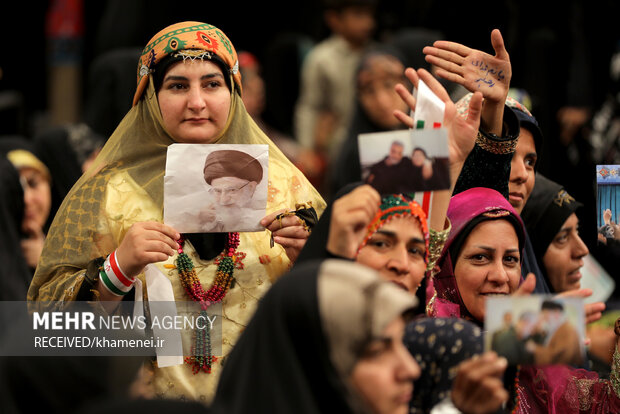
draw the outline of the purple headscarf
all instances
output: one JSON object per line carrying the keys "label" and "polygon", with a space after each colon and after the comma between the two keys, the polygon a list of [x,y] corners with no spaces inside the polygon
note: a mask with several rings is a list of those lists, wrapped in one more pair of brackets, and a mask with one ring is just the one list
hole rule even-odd
{"label": "purple headscarf", "polygon": [[439,317],[459,317],[469,319],[473,319],[463,302],[455,279],[453,261],[458,255],[458,251],[471,231],[482,221],[501,219],[509,221],[515,229],[519,242],[519,248],[522,252],[525,235],[523,223],[519,215],[505,198],[498,192],[491,189],[478,187],[466,190],[452,197],[448,208],[447,215],[451,222],[452,227],[441,256],[437,264],[441,270],[427,283],[427,298],[431,298],[427,304],[427,312],[430,316]]}

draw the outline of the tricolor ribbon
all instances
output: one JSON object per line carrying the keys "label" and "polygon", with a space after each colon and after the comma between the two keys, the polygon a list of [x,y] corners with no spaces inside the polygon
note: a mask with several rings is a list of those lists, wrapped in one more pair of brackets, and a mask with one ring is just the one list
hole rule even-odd
{"label": "tricolor ribbon", "polygon": [[100,277],[106,289],[115,295],[120,296],[126,295],[134,285],[135,279],[131,279],[126,276],[118,264],[116,257],[116,251],[113,251],[107,258],[104,263],[103,268],[100,272]]}
{"label": "tricolor ribbon", "polygon": [[[441,128],[444,117],[445,107],[445,103],[431,91],[429,87],[420,79],[417,88],[414,89],[413,94],[416,99],[416,111],[412,114],[414,122],[414,129],[436,129]],[[427,191],[425,192],[415,192],[413,199],[421,205],[427,216],[428,223],[431,223],[431,216],[433,191]]]}

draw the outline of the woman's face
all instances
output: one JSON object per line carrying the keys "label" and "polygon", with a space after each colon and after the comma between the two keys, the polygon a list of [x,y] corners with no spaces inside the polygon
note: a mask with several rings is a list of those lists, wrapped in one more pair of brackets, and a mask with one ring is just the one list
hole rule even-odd
{"label": "woman's face", "polygon": [[24,192],[25,212],[22,227],[24,231],[30,233],[41,230],[47,221],[51,208],[51,190],[50,183],[42,173],[34,168],[25,167],[20,169],[20,177],[24,184]]}
{"label": "woman's face", "polygon": [[378,271],[382,277],[395,283],[409,292],[414,293],[425,276],[426,264],[424,260],[426,251],[425,242],[419,221],[413,217],[395,217],[378,229],[359,252],[356,261]]}
{"label": "woman's face", "polygon": [[418,365],[402,342],[405,324],[402,318],[398,318],[386,327],[381,338],[375,338],[366,348],[364,354],[355,365],[350,378],[352,385],[373,412],[377,414],[393,414],[400,413],[404,414],[408,412],[413,390],[413,381],[419,377],[421,372]]}
{"label": "woman's face", "polygon": [[397,118],[393,115],[394,109],[399,109],[406,113],[407,106],[395,91],[396,84],[406,82],[403,76],[404,70],[404,66],[394,58],[384,57],[378,56],[371,59],[367,68],[361,71],[358,76],[358,94],[360,103],[364,111],[371,120],[378,126],[384,129],[393,129],[397,128],[401,125]]}
{"label": "woman's face", "polygon": [[484,221],[477,225],[468,236],[457,258],[454,272],[458,288],[463,302],[467,309],[476,320],[483,321],[485,314],[485,301],[487,297],[494,295],[508,295],[515,291],[519,284],[521,275],[519,243],[514,227],[507,221],[502,219]]}
{"label": "woman's face", "polygon": [[543,257],[543,262],[549,280],[555,292],[560,293],[566,291],[580,288],[580,280],[582,276],[580,270],[584,263],[583,257],[590,252],[580,237],[578,231],[578,217],[573,213],[566,221],[549,246]]}
{"label": "woman's face", "polygon": [[511,163],[511,170],[509,178],[509,202],[518,213],[521,213],[535,185],[535,172],[534,168],[536,164],[537,158],[535,143],[532,133],[525,128],[521,128],[516,148]]}
{"label": "woman's face", "polygon": [[412,164],[418,167],[423,166],[425,161],[426,161],[426,157],[423,151],[419,150],[414,150],[412,154]]}
{"label": "woman's face", "polygon": [[185,143],[211,143],[217,138],[224,128],[229,114],[231,102],[231,96],[221,69],[215,63],[204,60],[188,61],[174,63],[165,75],[158,95],[159,105],[166,130],[170,133],[176,142]]}

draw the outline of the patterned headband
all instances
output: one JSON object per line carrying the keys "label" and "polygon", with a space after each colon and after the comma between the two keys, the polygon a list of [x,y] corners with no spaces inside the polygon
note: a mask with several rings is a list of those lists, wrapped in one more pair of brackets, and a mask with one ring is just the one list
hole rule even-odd
{"label": "patterned headband", "polygon": [[382,202],[379,210],[367,228],[367,232],[365,237],[358,249],[358,253],[368,242],[373,235],[384,225],[396,217],[416,217],[420,223],[425,242],[425,262],[428,263],[429,237],[429,233],[426,215],[421,206],[416,201],[408,200],[401,194],[392,194],[382,198]]}
{"label": "patterned headband", "polygon": [[207,23],[189,21],[175,24],[167,27],[154,36],[143,50],[138,63],[138,71],[137,88],[133,101],[133,105],[137,104],[147,87],[149,78],[155,66],[165,57],[174,53],[178,53],[185,59],[209,58],[212,54],[218,56],[228,68],[237,86],[241,92],[241,79],[237,54],[232,44],[226,35],[216,27]]}

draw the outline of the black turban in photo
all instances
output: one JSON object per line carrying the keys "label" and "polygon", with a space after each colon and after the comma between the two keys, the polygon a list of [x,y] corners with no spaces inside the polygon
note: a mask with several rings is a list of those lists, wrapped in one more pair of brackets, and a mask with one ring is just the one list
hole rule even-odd
{"label": "black turban in photo", "polygon": [[204,179],[210,186],[213,179],[228,177],[235,177],[249,181],[253,181],[259,184],[263,176],[263,168],[259,161],[245,152],[233,150],[219,150],[210,153],[206,159],[204,169]]}

